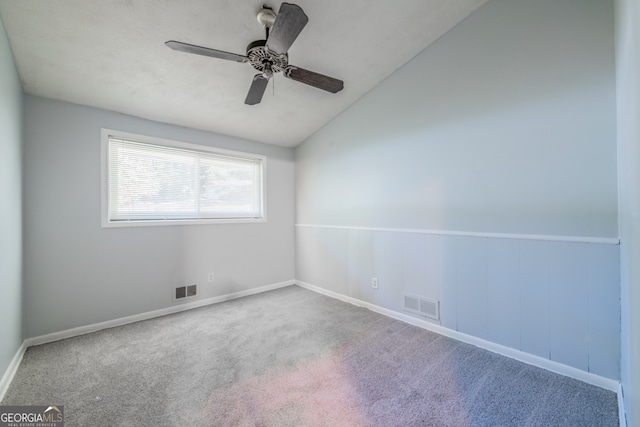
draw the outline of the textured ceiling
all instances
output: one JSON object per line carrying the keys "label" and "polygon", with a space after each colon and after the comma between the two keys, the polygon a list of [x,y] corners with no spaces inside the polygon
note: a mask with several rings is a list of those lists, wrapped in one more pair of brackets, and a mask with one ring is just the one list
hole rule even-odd
{"label": "textured ceiling", "polygon": [[164,41],[175,40],[244,55],[250,41],[264,38],[264,30],[255,17],[265,2],[277,12],[281,2],[264,0],[118,0],[98,1],[76,0],[0,0],[0,11],[26,93],[92,106],[168,123],[230,135],[283,146],[296,146],[356,101],[381,81],[478,8],[488,0],[296,0],[309,17],[309,22],[289,51],[289,63],[343,80],[346,88],[336,95],[278,76],[268,87],[261,104],[249,107],[244,101],[255,71],[250,65],[178,52],[165,47]]}

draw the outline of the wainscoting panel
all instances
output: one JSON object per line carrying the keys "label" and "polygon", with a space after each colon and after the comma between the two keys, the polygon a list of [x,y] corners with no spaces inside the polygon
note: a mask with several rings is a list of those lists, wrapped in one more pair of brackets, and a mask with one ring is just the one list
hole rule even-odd
{"label": "wainscoting panel", "polygon": [[457,299],[457,268],[456,245],[457,237],[453,236],[444,235],[440,236],[441,242],[442,281],[440,284],[440,303],[441,325],[453,330],[458,330],[458,314],[456,301]]}
{"label": "wainscoting panel", "polygon": [[488,286],[487,239],[482,238],[461,236],[456,238],[457,248],[456,252],[457,262],[457,297],[456,301],[458,317],[458,331],[484,339],[488,340]]}
{"label": "wainscoting panel", "polygon": [[588,328],[587,305],[587,249],[588,245],[570,242],[549,242],[550,324],[550,359],[584,370],[588,370]]}
{"label": "wainscoting panel", "polygon": [[428,260],[426,256],[426,246],[425,235],[407,233],[402,235],[402,272],[403,276],[402,285],[404,292],[422,296],[426,295],[427,288],[426,273]]}
{"label": "wainscoting panel", "polygon": [[[588,328],[590,337],[589,344],[589,371],[601,376],[609,378],[619,378],[619,366],[610,362],[611,358],[619,358],[621,321],[620,320],[620,292],[611,292],[611,282],[619,283],[620,279],[619,273],[620,257],[619,246],[598,244],[590,244],[588,248],[587,278],[588,282],[588,307],[587,311],[589,324]],[[609,313],[604,316],[600,313]]]}
{"label": "wainscoting panel", "polygon": [[383,274],[380,278],[380,285],[379,292],[383,297],[383,307],[391,309],[402,313],[403,309],[402,300],[398,293],[398,286],[402,287],[404,279],[403,270],[403,237],[400,233],[383,232],[385,245],[384,252],[385,256],[383,262],[383,266],[381,270]]}
{"label": "wainscoting panel", "polygon": [[[620,322],[619,245],[598,239],[579,238],[574,241],[567,237],[540,236],[498,236],[414,230],[397,230],[297,225],[296,230],[297,249],[296,276],[300,281],[383,308],[407,314],[428,322],[615,380],[619,380],[620,340]],[[403,292],[439,301],[440,320],[432,320],[403,310]],[[372,288],[373,277],[378,279],[379,289]]]}
{"label": "wainscoting panel", "polygon": [[488,280],[487,284],[488,300],[488,340],[503,345],[514,348],[520,348],[520,290],[518,276],[518,247],[519,241],[514,239],[488,239]]}
{"label": "wainscoting panel", "polygon": [[519,261],[518,268],[519,272],[517,285],[520,289],[520,318],[512,321],[519,321],[521,350],[545,358],[550,358],[549,341],[549,320],[550,306],[549,295],[549,250],[547,241],[519,241]]}
{"label": "wainscoting panel", "polygon": [[[348,230],[347,233],[347,254],[348,258],[346,262],[348,269],[347,295],[353,298],[360,299],[360,289],[359,276],[360,272],[359,267],[359,248],[360,250],[359,236],[360,232],[357,230]],[[324,230],[319,229],[318,232],[322,232]]]}

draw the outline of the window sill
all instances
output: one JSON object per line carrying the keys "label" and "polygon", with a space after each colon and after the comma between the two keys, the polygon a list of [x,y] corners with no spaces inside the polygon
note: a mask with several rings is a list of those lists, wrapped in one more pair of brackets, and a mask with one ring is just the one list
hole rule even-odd
{"label": "window sill", "polygon": [[155,226],[172,226],[195,225],[210,225],[233,224],[246,224],[265,223],[267,222],[266,218],[232,218],[228,219],[187,219],[181,220],[177,219],[157,220],[122,220],[116,221],[102,220],[102,228],[140,227]]}

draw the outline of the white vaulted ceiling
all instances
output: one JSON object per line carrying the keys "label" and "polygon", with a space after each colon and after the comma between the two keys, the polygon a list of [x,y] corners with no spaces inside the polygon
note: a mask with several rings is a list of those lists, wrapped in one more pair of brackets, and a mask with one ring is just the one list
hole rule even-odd
{"label": "white vaulted ceiling", "polygon": [[245,55],[249,42],[264,38],[264,30],[255,18],[264,3],[278,11],[281,2],[265,0],[19,0],[0,0],[0,12],[26,93],[119,112],[163,122],[289,147],[296,146],[356,101],[381,81],[478,8],[488,0],[294,0],[307,14],[309,22],[289,51],[289,63],[343,80],[344,90],[335,95],[288,79],[278,74],[268,88],[260,105],[246,106],[244,100],[256,71],[249,65],[174,51],[163,44],[170,39]]}

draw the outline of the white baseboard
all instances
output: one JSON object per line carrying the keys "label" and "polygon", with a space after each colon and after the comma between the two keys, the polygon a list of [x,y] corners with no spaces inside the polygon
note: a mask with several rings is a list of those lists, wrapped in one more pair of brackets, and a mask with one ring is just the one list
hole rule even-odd
{"label": "white baseboard", "polygon": [[186,303],[152,311],[98,323],[74,328],[26,339],[25,342],[26,348],[77,336],[101,330],[159,317],[230,300],[277,289],[295,284],[297,283],[293,280],[283,282],[259,287],[237,292]]}
{"label": "white baseboard", "polygon": [[24,341],[23,342],[18,349],[1,379],[0,380],[0,401],[2,401],[17,371],[27,347]]}
{"label": "white baseboard", "polygon": [[627,427],[627,423],[626,416],[624,400],[624,389],[621,383],[620,383],[618,387],[617,396],[618,394],[618,403],[619,419],[619,423],[620,427]]}
{"label": "white baseboard", "polygon": [[357,306],[363,307],[378,313],[431,331],[490,351],[537,367],[572,378],[618,393],[620,385],[618,381],[607,378],[547,359],[498,344],[460,332],[402,313],[391,310],[347,296],[304,282],[296,281],[298,285],[307,289]]}

